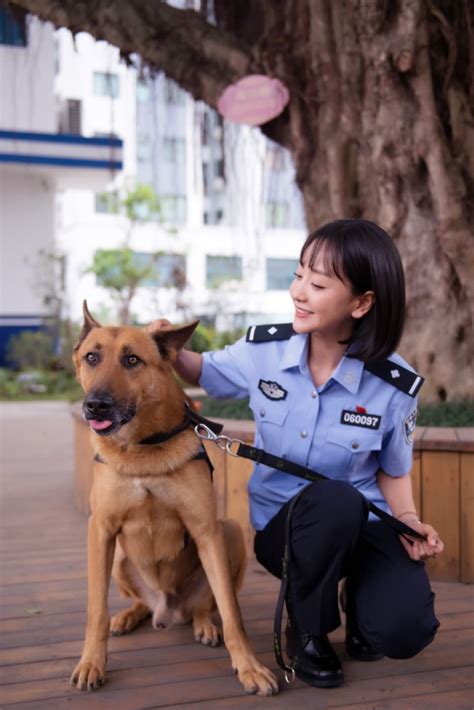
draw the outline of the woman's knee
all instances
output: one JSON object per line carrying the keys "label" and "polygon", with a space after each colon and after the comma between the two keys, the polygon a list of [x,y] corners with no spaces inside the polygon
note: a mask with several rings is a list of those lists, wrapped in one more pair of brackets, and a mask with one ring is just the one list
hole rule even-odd
{"label": "woman's knee", "polygon": [[414,607],[404,610],[403,614],[391,614],[389,609],[381,627],[373,635],[368,631],[367,636],[372,637],[375,646],[381,650],[388,657],[396,659],[405,659],[415,656],[433,641],[439,625],[432,608],[433,595],[428,605],[421,609]]}

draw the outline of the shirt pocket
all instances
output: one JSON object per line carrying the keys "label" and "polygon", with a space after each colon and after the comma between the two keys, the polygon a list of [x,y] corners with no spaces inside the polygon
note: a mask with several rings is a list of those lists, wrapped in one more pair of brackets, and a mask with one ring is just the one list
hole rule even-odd
{"label": "shirt pocket", "polygon": [[357,427],[335,426],[328,431],[327,440],[329,444],[344,452],[342,456],[345,462],[344,464],[350,473],[362,472],[367,465],[372,454],[381,450],[382,446],[382,432],[376,431],[372,431]]}
{"label": "shirt pocket", "polygon": [[279,400],[274,402],[262,396],[254,395],[250,399],[250,406],[253,412],[257,428],[259,431],[263,440],[263,444],[268,453],[279,455],[282,449],[283,439],[283,428],[289,413],[289,406],[286,402]]}

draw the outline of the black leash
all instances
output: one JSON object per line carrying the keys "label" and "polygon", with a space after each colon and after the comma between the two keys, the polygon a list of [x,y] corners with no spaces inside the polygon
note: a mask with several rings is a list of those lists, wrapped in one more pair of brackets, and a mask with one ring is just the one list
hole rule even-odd
{"label": "black leash", "polygon": [[[314,471],[297,463],[269,454],[262,449],[247,445],[243,442],[239,442],[239,446],[235,454],[236,455],[270,467],[293,475],[308,481],[313,482],[320,480],[331,480],[326,476]],[[369,510],[395,530],[399,535],[408,536],[421,540],[426,540],[426,536],[414,530],[410,527],[386,512],[367,499],[365,499]]]}
{"label": "black leash", "polygon": [[[327,477],[295,462],[275,456],[253,446],[248,445],[241,441],[221,435],[216,436],[201,423],[195,427],[196,434],[202,439],[214,440],[220,448],[225,449],[230,455],[247,459],[290,474],[311,482],[322,480],[331,480]],[[285,540],[282,561],[281,583],[275,611],[273,635],[275,657],[278,664],[284,671],[286,683],[293,683],[295,676],[294,665],[298,658],[293,659],[293,665],[285,663],[282,652],[281,635],[281,629],[284,605],[287,598],[291,552],[291,519],[294,508],[301,496],[307,489],[305,486],[291,501],[285,521]],[[400,535],[425,541],[427,537],[419,533],[381,509],[361,494],[368,509]]]}

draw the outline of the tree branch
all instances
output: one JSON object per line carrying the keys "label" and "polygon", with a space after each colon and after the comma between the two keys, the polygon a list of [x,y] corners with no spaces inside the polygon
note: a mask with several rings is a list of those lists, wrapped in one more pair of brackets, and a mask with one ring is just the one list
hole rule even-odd
{"label": "tree branch", "polygon": [[144,64],[155,70],[161,70],[198,100],[202,100],[214,107],[224,87],[247,74],[250,60],[249,50],[228,33],[208,23],[201,15],[194,11],[177,9],[159,0],[97,0],[82,2],[75,0],[16,0],[8,4],[13,8],[20,7],[57,27],[66,27],[75,34],[81,31],[88,32],[97,39],[104,40],[118,47],[123,55],[139,54]]}

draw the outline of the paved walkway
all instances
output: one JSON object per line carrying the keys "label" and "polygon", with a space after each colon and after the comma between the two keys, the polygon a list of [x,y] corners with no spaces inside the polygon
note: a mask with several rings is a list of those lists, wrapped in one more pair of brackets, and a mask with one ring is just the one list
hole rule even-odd
{"label": "paved walkway", "polygon": [[[2,710],[17,708],[39,710],[88,709],[138,710],[148,708],[267,708],[293,708],[298,705],[318,710],[329,708],[388,710],[447,710],[473,710],[474,700],[473,588],[460,584],[436,583],[437,611],[443,625],[435,642],[415,659],[404,661],[383,660],[376,663],[358,663],[348,659],[342,642],[342,628],[332,636],[345,668],[347,683],[341,688],[329,690],[312,689],[298,681],[289,689],[282,681],[280,695],[268,699],[245,696],[231,669],[225,648],[205,648],[194,642],[190,628],[182,627],[159,633],[148,622],[129,636],[111,639],[109,649],[109,682],[97,693],[82,693],[70,687],[67,680],[82,651],[86,603],[86,520],[74,509],[72,492],[73,436],[69,404],[56,402],[0,404],[1,458],[1,596],[0,703]],[[277,588],[276,581],[252,563],[240,599],[249,638],[260,659],[275,670],[272,648],[272,619]],[[112,584],[110,606],[112,611],[125,607]]]}

